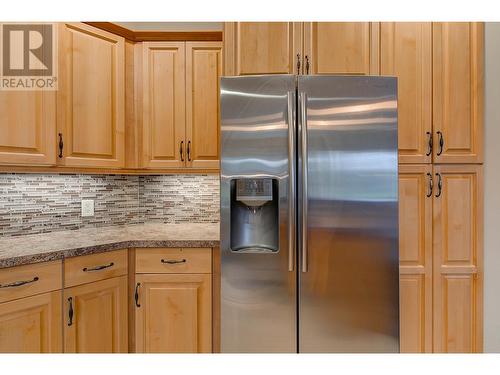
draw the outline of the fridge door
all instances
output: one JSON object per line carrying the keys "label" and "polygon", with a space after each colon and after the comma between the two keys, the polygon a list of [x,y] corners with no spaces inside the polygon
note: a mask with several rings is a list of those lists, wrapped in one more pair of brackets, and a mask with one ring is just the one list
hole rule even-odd
{"label": "fridge door", "polygon": [[294,163],[289,163],[289,155],[294,159],[295,87],[295,77],[290,75],[228,77],[221,80],[221,352],[297,352],[296,278],[294,256],[295,223],[294,219],[294,183],[290,184],[290,176],[294,171]]}
{"label": "fridge door", "polygon": [[399,352],[398,201],[397,128],[397,79],[388,77],[346,76],[303,76],[298,79],[299,113],[299,215],[301,251],[300,255],[299,292],[299,352]]}

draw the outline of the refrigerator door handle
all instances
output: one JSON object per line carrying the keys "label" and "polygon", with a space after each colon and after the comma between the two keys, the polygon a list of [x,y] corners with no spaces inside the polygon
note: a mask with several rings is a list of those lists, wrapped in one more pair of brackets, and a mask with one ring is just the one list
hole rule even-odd
{"label": "refrigerator door handle", "polygon": [[307,190],[308,164],[307,155],[308,157],[307,140],[307,109],[306,105],[307,101],[307,96],[305,92],[300,92],[299,97],[301,140],[301,167],[302,171],[301,182],[301,244],[302,272],[308,272],[308,256],[307,248],[308,238],[307,234],[308,224],[307,220],[308,210],[308,194]]}
{"label": "refrigerator door handle", "polygon": [[295,136],[296,128],[295,105],[295,92],[288,92],[287,96],[288,102],[288,123],[289,127],[288,132],[288,148],[289,170],[289,186],[288,207],[289,211],[288,226],[288,247],[289,245],[288,254],[288,269],[290,272],[294,271],[295,257],[296,220],[296,195],[295,182],[296,178],[295,169]]}

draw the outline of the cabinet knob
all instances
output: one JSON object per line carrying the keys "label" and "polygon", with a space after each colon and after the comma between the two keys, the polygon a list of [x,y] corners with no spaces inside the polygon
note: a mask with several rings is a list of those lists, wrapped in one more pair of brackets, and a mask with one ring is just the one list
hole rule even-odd
{"label": "cabinet knob", "polygon": [[297,53],[297,61],[296,65],[297,71],[297,75],[301,74],[300,73],[301,64],[300,57],[300,53]]}

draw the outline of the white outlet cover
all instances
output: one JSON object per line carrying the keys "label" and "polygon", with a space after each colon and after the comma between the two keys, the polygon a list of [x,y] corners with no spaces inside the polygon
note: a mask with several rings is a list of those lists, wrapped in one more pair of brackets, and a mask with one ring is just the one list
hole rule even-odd
{"label": "white outlet cover", "polygon": [[81,216],[84,217],[90,217],[94,216],[94,200],[88,199],[83,199],[81,202]]}

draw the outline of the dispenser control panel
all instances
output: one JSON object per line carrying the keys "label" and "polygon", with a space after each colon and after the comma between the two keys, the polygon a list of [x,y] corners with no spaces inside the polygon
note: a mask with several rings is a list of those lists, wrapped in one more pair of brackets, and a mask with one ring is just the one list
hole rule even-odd
{"label": "dispenser control panel", "polygon": [[238,179],[236,189],[237,190],[236,199],[244,203],[248,206],[260,206],[268,202],[273,200],[272,183],[272,178],[265,178],[255,179],[251,178],[249,179]]}

